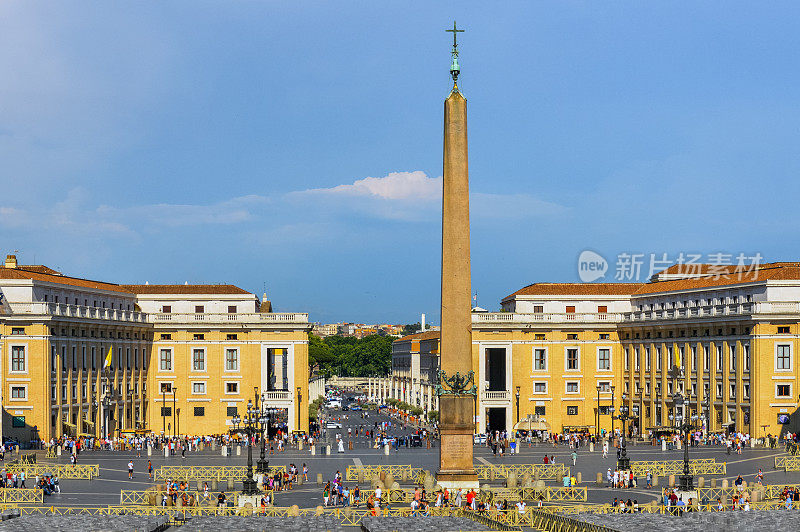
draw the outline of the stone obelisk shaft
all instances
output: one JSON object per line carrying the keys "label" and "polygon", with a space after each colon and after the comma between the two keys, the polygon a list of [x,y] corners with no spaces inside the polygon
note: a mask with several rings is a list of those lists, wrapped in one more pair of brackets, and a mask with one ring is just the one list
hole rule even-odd
{"label": "stone obelisk shaft", "polygon": [[[441,341],[440,346],[441,368],[449,378],[458,373],[463,376],[472,369],[470,234],[466,100],[455,86],[444,105],[444,140],[443,183],[441,306]],[[440,400],[440,469],[436,479],[443,487],[467,487],[478,486],[473,464],[473,422],[474,396],[466,395],[441,395]]]}

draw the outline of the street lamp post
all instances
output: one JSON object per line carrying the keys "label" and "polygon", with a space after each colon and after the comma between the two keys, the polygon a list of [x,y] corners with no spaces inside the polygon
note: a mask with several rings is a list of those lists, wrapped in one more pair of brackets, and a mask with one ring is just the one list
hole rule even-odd
{"label": "street lamp post", "polygon": [[520,386],[516,386],[516,395],[515,393],[516,401],[516,421],[518,425],[520,418],[520,392],[521,388]]}
{"label": "street lamp post", "polygon": [[[260,456],[256,466],[256,472],[259,473],[264,474],[268,473],[268,466],[269,462],[265,459],[265,440],[266,442],[265,431],[268,438],[268,433],[269,419],[263,415],[260,417],[267,423],[261,423],[260,428],[260,437],[261,441]],[[267,410],[264,406],[264,400],[262,396],[260,407],[259,404],[259,400],[258,387],[254,387],[255,394],[255,409],[260,410],[262,414],[266,414]]]}
{"label": "street lamp post", "polygon": [[300,413],[302,400],[301,387],[297,386],[297,427],[296,432],[300,433],[301,429],[301,417]]}
{"label": "street lamp post", "polygon": [[600,435],[600,393],[602,388],[603,387],[599,385],[596,387],[597,391],[597,400],[596,423],[596,437],[599,441]]}
{"label": "street lamp post", "polygon": [[674,408],[674,416],[670,414],[670,420],[674,419],[674,427],[682,433],[682,439],[685,440],[684,449],[684,455],[683,474],[679,476],[679,486],[682,491],[693,491],[693,476],[690,470],[689,457],[690,433],[698,417],[696,413],[690,416],[685,416],[683,412],[683,407],[686,402],[682,394],[678,392],[673,398]]}
{"label": "street lamp post", "polygon": [[611,433],[612,443],[615,436],[614,421],[614,411],[615,413],[614,398],[615,386],[611,385],[611,406],[610,410],[611,418]]}
{"label": "street lamp post", "polygon": [[630,419],[629,413],[629,409],[627,402],[628,397],[627,394],[623,394],[622,399],[622,403],[620,407],[620,413],[618,417],[622,423],[622,428],[621,447],[620,456],[618,460],[617,468],[620,470],[626,470],[630,469],[630,460],[627,456],[626,443],[626,421]]}
{"label": "street lamp post", "polygon": [[162,384],[162,404],[161,408],[162,424],[162,433],[163,437],[166,437],[166,428],[165,409],[166,401],[165,396],[166,392],[166,388]]}
{"label": "street lamp post", "polygon": [[175,422],[176,414],[176,392],[177,388],[174,386],[172,387],[173,397],[173,406],[172,413],[173,421],[172,425],[173,429],[173,437],[175,436],[176,426]]}
{"label": "street lamp post", "polygon": [[253,407],[252,401],[248,399],[247,409],[243,418],[239,416],[238,411],[232,418],[233,432],[244,432],[248,439],[248,456],[246,477],[243,481],[243,495],[256,495],[260,493],[257,483],[253,477],[253,469],[252,448],[251,441],[253,436],[260,430],[259,425],[263,425],[264,421],[264,416],[258,409]]}

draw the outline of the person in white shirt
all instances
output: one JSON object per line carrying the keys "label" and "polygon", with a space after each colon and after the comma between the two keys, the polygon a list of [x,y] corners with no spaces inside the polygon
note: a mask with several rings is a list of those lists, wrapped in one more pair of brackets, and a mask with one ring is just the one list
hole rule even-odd
{"label": "person in white shirt", "polygon": [[516,503],[516,504],[518,511],[520,515],[524,515],[526,510],[526,505],[525,501],[521,500]]}

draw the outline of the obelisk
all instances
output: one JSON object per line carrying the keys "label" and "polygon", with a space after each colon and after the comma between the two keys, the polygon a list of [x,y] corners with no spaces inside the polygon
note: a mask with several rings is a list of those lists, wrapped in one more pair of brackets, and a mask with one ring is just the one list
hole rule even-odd
{"label": "obelisk", "polygon": [[473,465],[473,416],[475,393],[473,373],[471,326],[471,283],[467,126],[466,100],[458,89],[457,80],[459,73],[457,42],[457,30],[454,22],[453,30],[453,43],[451,73],[454,83],[450,94],[445,101],[444,111],[443,198],[442,225],[442,247],[440,377],[440,466],[436,481],[442,486],[451,489],[478,488],[478,480]]}

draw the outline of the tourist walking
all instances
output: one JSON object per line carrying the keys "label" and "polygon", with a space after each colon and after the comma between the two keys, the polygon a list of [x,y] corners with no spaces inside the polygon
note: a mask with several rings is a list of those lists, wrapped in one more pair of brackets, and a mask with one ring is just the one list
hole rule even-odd
{"label": "tourist walking", "polygon": [[129,461],[128,466],[128,473],[129,479],[133,479],[133,475],[134,465],[133,461]]}

